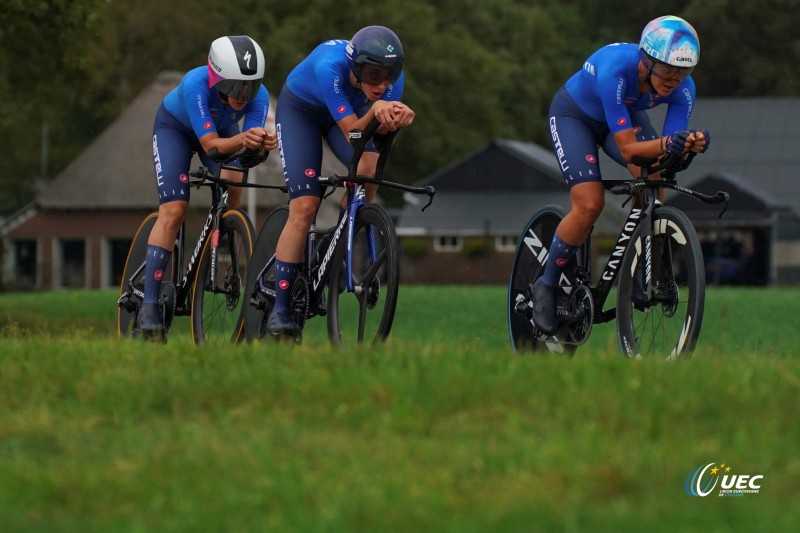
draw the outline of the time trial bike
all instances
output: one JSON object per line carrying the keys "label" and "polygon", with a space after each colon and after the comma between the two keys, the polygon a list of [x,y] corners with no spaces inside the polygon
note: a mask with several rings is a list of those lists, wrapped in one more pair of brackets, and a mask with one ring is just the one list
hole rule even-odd
{"label": "time trial bike", "polygon": [[[553,335],[546,335],[538,330],[533,321],[532,283],[542,275],[554,233],[566,212],[559,206],[551,205],[543,208],[530,219],[518,241],[508,288],[508,326],[512,347],[516,350],[546,349],[550,351],[571,354],[588,339],[593,325],[616,320],[618,345],[624,357],[639,357],[651,355],[673,358],[690,353],[698,340],[704,311],[705,285],[702,249],[693,224],[681,210],[659,202],[659,190],[669,189],[711,204],[724,204],[719,216],[727,209],[729,194],[721,191],[708,195],[678,185],[674,174],[687,168],[694,157],[693,153],[682,157],[664,156],[660,160],[637,158],[632,162],[641,168],[641,180],[604,180],[603,187],[614,194],[640,198],[630,211],[597,283],[592,285],[591,234],[579,248],[575,258],[562,275],[557,293],[556,312],[560,329]],[[616,280],[618,280],[615,309],[602,310]],[[660,171],[662,179],[647,179]]]}
{"label": "time trial bike", "polygon": [[[393,222],[382,206],[366,203],[364,184],[376,183],[383,187],[411,193],[428,195],[429,201],[422,209],[426,209],[432,202],[435,192],[433,186],[417,187],[384,180],[384,169],[397,131],[381,134],[376,133],[380,123],[374,119],[365,129],[351,131],[349,137],[354,149],[347,176],[332,175],[317,177],[326,198],[343,184],[346,191],[346,207],[335,225],[318,238],[315,219],[312,223],[305,239],[303,260],[291,290],[290,309],[292,317],[301,330],[309,318],[327,315],[328,336],[333,345],[344,346],[383,341],[390,333],[395,313],[399,283],[399,249]],[[275,253],[277,242],[289,216],[289,206],[280,206],[270,214],[259,232],[246,283],[247,302],[242,308],[245,338],[252,341],[270,337],[266,329],[266,322],[275,301]],[[358,161],[371,138],[379,153],[375,179],[357,175]],[[294,340],[300,343],[301,335]]]}
{"label": "time trial bike", "polygon": [[[218,341],[227,342],[238,340],[242,332],[241,309],[248,263],[253,250],[254,230],[249,218],[242,210],[228,208],[228,190],[230,186],[286,189],[285,186],[247,184],[248,167],[243,168],[230,163],[244,156],[253,159],[246,149],[231,155],[221,154],[212,148],[207,155],[219,164],[213,174],[203,166],[189,174],[192,185],[210,187],[211,203],[205,222],[186,263],[185,221],[181,226],[173,248],[172,258],[163,275],[159,297],[159,304],[165,329],[165,338],[175,316],[191,316],[191,338],[196,345]],[[143,220],[136,231],[124,267],[118,301],[118,334],[124,337],[135,337],[139,333],[136,328],[137,318],[144,296],[145,259],[148,239],[159,212],[153,212]],[[221,170],[231,170],[244,173],[242,183],[220,179]]]}

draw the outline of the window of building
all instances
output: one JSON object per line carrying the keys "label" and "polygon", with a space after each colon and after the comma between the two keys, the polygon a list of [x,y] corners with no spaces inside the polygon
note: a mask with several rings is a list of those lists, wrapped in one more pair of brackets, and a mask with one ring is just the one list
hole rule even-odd
{"label": "window of building", "polygon": [[434,238],[434,250],[438,252],[459,252],[462,250],[463,242],[462,238],[457,236],[439,236]]}
{"label": "window of building", "polygon": [[516,250],[517,238],[516,236],[506,235],[495,237],[495,250],[499,252],[512,252],[512,253]]}
{"label": "window of building", "polygon": [[119,286],[120,284],[127,257],[132,241],[131,239],[109,239],[107,243],[106,270],[108,276],[103,278],[107,285],[115,286]]}
{"label": "window of building", "polygon": [[72,288],[82,288],[87,286],[86,279],[86,243],[84,240],[72,239],[59,240],[56,257],[57,261],[55,275],[56,282],[55,287]]}
{"label": "window of building", "polygon": [[13,263],[12,267],[13,283],[17,288],[28,288],[36,286],[37,276],[37,240],[29,239],[31,240],[18,240],[13,242]]}

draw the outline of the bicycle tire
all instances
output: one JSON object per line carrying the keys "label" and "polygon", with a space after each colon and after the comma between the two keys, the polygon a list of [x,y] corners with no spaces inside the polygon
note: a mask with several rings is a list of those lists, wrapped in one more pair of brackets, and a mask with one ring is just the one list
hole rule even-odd
{"label": "bicycle tire", "polygon": [[[572,354],[577,349],[575,345],[560,342],[556,337],[552,337],[546,342],[541,341],[536,334],[529,309],[518,312],[517,307],[519,301],[530,301],[530,285],[543,274],[549,248],[557,227],[566,214],[562,207],[555,205],[549,205],[544,207],[531,217],[520,236],[514,256],[508,287],[507,310],[507,322],[512,349],[517,352],[546,350],[551,352]],[[570,296],[565,287],[559,294],[559,302]],[[580,251],[576,256],[574,264],[582,263]]]}
{"label": "bicycle tire", "polygon": [[[228,209],[221,215],[219,235],[210,235],[203,246],[195,279],[192,286],[191,311],[192,339],[195,344],[203,344],[238,341],[242,332],[242,316],[241,308],[246,298],[245,283],[249,263],[253,250],[254,232],[252,224],[246,214],[238,209]],[[214,238],[218,238],[215,280],[210,280],[211,244]]]}
{"label": "bicycle tire", "polygon": [[661,353],[670,359],[691,354],[699,337],[703,317],[705,293],[705,278],[702,252],[695,229],[686,215],[677,209],[668,206],[657,208],[654,212],[652,229],[653,257],[653,295],[658,301],[652,305],[636,305],[633,301],[634,280],[642,263],[643,248],[641,234],[641,226],[636,229],[622,261],[618,287],[617,306],[617,326],[619,347],[624,356],[631,357],[653,356]]}
{"label": "bicycle tire", "polygon": [[[248,272],[245,290],[245,301],[242,307],[244,339],[249,342],[263,339],[266,334],[266,322],[274,302],[274,295],[269,295],[257,288],[258,276],[263,267],[275,254],[277,243],[289,216],[289,206],[280,206],[271,212],[262,226],[257,237]],[[274,267],[265,273],[266,278],[274,280]]]}
{"label": "bicycle tire", "polygon": [[[352,272],[355,292],[347,292],[345,255],[347,239],[340,239],[333,256],[328,291],[328,334],[333,345],[344,347],[363,344],[366,340],[374,344],[385,341],[391,330],[397,302],[399,279],[399,248],[394,226],[384,209],[376,205],[368,205],[359,209],[356,215],[353,239],[353,258]],[[367,249],[367,234],[372,231],[376,261],[373,262]]]}
{"label": "bicycle tire", "polygon": [[[144,293],[144,268],[139,269],[145,264],[147,244],[151,230],[158,217],[158,212],[152,212],[142,221],[134,234],[123,271],[120,286],[120,298],[129,291],[128,280],[137,270],[141,270],[132,282],[135,290]],[[130,294],[130,305],[124,306],[118,306],[118,334],[121,338],[130,336],[135,326],[138,313],[142,300],[138,295]],[[171,281],[172,271],[170,259],[170,264],[165,268],[163,281]]]}

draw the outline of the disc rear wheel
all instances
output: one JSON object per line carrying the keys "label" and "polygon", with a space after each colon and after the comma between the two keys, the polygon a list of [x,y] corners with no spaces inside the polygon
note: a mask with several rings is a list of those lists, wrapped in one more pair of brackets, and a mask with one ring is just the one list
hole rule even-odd
{"label": "disc rear wheel", "polygon": [[[560,206],[551,205],[543,208],[530,219],[519,239],[512,266],[508,289],[507,314],[509,333],[512,348],[516,351],[526,351],[547,350],[551,352],[572,354],[576,348],[576,344],[571,338],[574,332],[560,331],[555,335],[544,338],[535,327],[532,317],[533,305],[530,288],[532,283],[543,274],[550,246],[557,227],[566,214]],[[572,286],[562,283],[557,292],[557,307],[567,312],[574,308],[571,296]],[[582,252],[579,251],[573,264],[580,264]],[[567,276],[570,280],[574,278],[574,272],[570,271]]]}

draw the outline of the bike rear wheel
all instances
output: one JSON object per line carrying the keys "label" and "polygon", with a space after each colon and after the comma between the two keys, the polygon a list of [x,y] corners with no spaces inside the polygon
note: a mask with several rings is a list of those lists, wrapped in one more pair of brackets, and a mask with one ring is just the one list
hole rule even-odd
{"label": "bike rear wheel", "polygon": [[[555,205],[549,205],[538,211],[528,222],[519,239],[512,266],[508,289],[507,314],[509,333],[512,349],[516,351],[534,351],[546,349],[551,352],[572,354],[577,347],[573,344],[567,344],[559,340],[557,336],[550,337],[545,341],[540,340],[540,336],[536,330],[532,318],[531,284],[543,274],[550,246],[557,227],[566,214],[562,207]],[[558,303],[568,302],[571,286],[562,286],[558,293]],[[581,252],[576,255],[574,263],[581,264]]]}
{"label": "bike rear wheel", "polygon": [[347,290],[346,251],[347,239],[340,239],[333,256],[329,283],[328,330],[330,341],[336,346],[348,346],[359,345],[366,342],[374,344],[385,340],[390,332],[396,307],[399,282],[399,266],[398,243],[393,224],[384,210],[375,204],[360,208],[356,216],[353,239],[352,266],[353,293]]}
{"label": "bike rear wheel", "polygon": [[682,212],[672,207],[659,207],[654,213],[652,228],[652,299],[644,304],[634,302],[634,287],[644,262],[644,245],[640,226],[635,231],[622,263],[619,280],[617,306],[617,324],[619,348],[626,357],[663,356],[671,359],[680,356],[688,355],[694,347],[699,336],[704,311],[705,281],[702,252],[696,232],[688,217]]}
{"label": "bike rear wheel", "polygon": [[[120,337],[129,337],[132,333],[136,326],[136,321],[142,301],[144,290],[145,263],[147,246],[150,233],[158,217],[158,212],[153,212],[144,219],[137,229],[131,244],[123,271],[120,289],[120,304],[118,308],[118,333]],[[171,260],[165,269],[162,284],[171,281],[172,273]]]}
{"label": "bike rear wheel", "polygon": [[[253,250],[254,231],[247,215],[239,209],[229,209],[222,214],[219,232],[209,236],[204,244],[192,290],[191,319],[193,341],[197,344],[238,341],[242,332],[242,307],[247,297],[245,290],[248,266]],[[211,260],[212,242],[217,240],[215,273],[211,272]]]}
{"label": "bike rear wheel", "polygon": [[252,341],[263,339],[266,334],[266,321],[273,306],[275,297],[274,277],[274,264],[265,273],[266,290],[259,285],[258,280],[259,274],[269,260],[274,258],[278,240],[288,219],[289,213],[289,206],[281,206],[272,211],[267,218],[258,235],[248,271],[244,296],[245,300],[242,306],[243,324],[243,331],[245,340]]}

